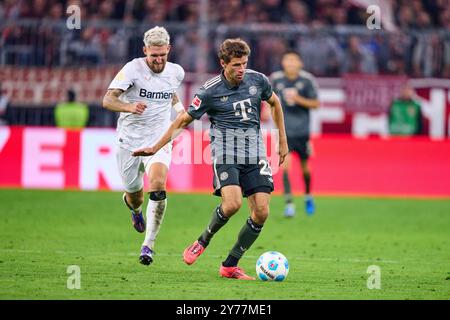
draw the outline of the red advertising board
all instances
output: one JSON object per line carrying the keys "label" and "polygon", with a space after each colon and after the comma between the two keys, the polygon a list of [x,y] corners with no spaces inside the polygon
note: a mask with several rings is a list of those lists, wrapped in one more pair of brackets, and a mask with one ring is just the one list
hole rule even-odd
{"label": "red advertising board", "polygon": [[[450,197],[450,140],[433,141],[426,137],[381,139],[377,138],[357,139],[347,135],[323,135],[313,139],[314,153],[311,159],[313,191],[317,194],[344,194],[414,196],[437,196]],[[34,127],[0,127],[0,187],[95,190],[101,189],[122,190],[121,180],[117,170],[115,154],[115,144],[116,134],[114,129],[87,129],[80,131],[68,131],[63,129]],[[177,139],[174,145],[167,189],[172,192],[211,192],[213,172],[209,155],[208,136],[206,132],[186,130]],[[277,158],[274,151],[275,141],[269,134],[265,139],[274,174],[275,192],[282,192],[282,174],[276,164]],[[292,165],[293,169],[290,173],[294,192],[301,193],[303,189],[299,161],[295,156]]]}

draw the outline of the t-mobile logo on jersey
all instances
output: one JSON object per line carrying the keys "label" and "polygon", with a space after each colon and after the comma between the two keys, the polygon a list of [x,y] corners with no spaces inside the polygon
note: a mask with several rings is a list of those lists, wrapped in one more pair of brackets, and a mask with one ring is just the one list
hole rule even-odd
{"label": "t-mobile logo on jersey", "polygon": [[[235,111],[235,116],[239,117],[242,116],[242,120],[241,118],[240,121],[245,121],[250,120],[247,113],[251,113],[252,112],[251,105],[251,101],[249,98],[244,100],[238,101],[233,103],[233,107]],[[246,103],[249,107],[247,110],[246,107]]]}

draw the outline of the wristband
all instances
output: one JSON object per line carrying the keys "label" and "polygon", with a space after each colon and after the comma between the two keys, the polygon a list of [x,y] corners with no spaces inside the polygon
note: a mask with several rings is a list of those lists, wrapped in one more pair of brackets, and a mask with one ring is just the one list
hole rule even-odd
{"label": "wristband", "polygon": [[178,102],[174,105],[173,106],[174,109],[178,112],[184,111],[184,107],[182,103],[180,101]]}

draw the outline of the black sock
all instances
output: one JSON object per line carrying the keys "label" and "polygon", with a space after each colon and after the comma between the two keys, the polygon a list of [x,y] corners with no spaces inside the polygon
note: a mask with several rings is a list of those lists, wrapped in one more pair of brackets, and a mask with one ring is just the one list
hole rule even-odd
{"label": "black sock", "polygon": [[256,223],[249,217],[244,225],[240,231],[237,241],[234,246],[230,252],[228,257],[222,264],[227,267],[237,266],[239,260],[243,255],[252,245],[259,235],[263,226]]}
{"label": "black sock", "polygon": [[311,176],[309,172],[308,173],[304,173],[303,175],[305,188],[305,192],[306,194],[310,194],[311,184]]}
{"label": "black sock", "polygon": [[230,267],[237,266],[239,259],[231,255],[228,255],[228,256],[224,262],[221,264],[226,267]]}
{"label": "black sock", "polygon": [[222,227],[227,223],[229,219],[225,216],[221,207],[221,205],[220,205],[215,208],[210,221],[207,227],[200,237],[198,239],[199,243],[204,247],[208,246],[209,243],[214,234]]}
{"label": "black sock", "polygon": [[289,175],[287,171],[284,171],[283,174],[283,182],[284,190],[285,202],[288,204],[293,202],[292,198],[291,189],[289,178]]}

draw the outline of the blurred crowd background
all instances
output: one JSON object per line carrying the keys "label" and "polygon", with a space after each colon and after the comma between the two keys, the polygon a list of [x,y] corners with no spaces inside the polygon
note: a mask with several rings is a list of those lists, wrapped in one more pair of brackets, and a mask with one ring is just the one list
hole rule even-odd
{"label": "blurred crowd background", "polygon": [[[224,38],[238,36],[250,42],[252,49],[250,67],[268,74],[278,69],[281,54],[288,48],[295,48],[301,53],[307,70],[320,77],[336,77],[348,73],[405,75],[416,77],[450,78],[450,4],[448,0],[391,0],[383,1],[382,22],[383,29],[375,31],[367,29],[366,22],[370,14],[366,12],[367,4],[375,1],[353,0],[219,0],[215,1],[193,0],[189,1],[173,0],[98,0],[82,1],[34,0],[2,0],[0,4],[0,64],[24,66],[99,66],[123,63],[142,54],[142,33],[154,25],[163,25],[171,32],[173,48],[170,59],[182,65],[188,72],[216,72],[219,68],[216,56],[217,46]],[[81,30],[69,30],[66,25],[67,16],[66,7],[77,4],[81,10]]]}

